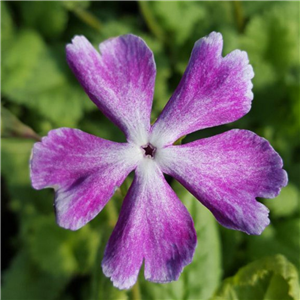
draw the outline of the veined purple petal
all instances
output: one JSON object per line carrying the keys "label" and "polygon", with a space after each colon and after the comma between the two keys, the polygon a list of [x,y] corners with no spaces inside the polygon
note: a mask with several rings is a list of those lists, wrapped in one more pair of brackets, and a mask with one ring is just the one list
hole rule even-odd
{"label": "veined purple petal", "polygon": [[35,189],[41,189],[49,187],[54,188],[56,193],[55,202],[56,217],[59,226],[73,230],[76,230],[83,226],[97,215],[102,209],[127,176],[136,166],[141,154],[136,147],[130,144],[122,144],[109,141],[99,138],[76,129],[65,128],[49,131],[48,136],[43,138],[41,142],[36,143],[33,148],[31,162],[31,178],[32,184]]}
{"label": "veined purple petal", "polygon": [[221,33],[213,32],[208,36],[197,41],[194,46],[188,66],[179,85],[154,125],[153,128],[152,142],[157,145],[166,145],[171,144],[184,135],[201,129],[219,125],[235,121],[245,115],[250,109],[253,97],[251,80],[254,75],[252,67],[249,64],[247,53],[239,50],[235,50],[223,58],[222,53],[223,42]]}
{"label": "veined purple petal", "polygon": [[243,130],[232,130],[215,136],[179,146],[170,146],[160,150],[158,157],[162,170],[175,178],[182,184],[210,210],[221,224],[226,227],[243,231],[249,234],[260,234],[269,223],[268,210],[264,205],[256,201],[255,197],[273,198],[279,194],[281,188],[287,185],[287,173],[282,169],[283,163],[280,157],[266,140],[249,131]]}
{"label": "veined purple petal", "polygon": [[155,162],[150,159],[144,159],[137,168],[134,180],[123,203],[119,219],[106,248],[102,265],[104,274],[112,279],[114,286],[122,289],[126,289],[132,287],[136,281],[139,271],[144,259],[145,265],[145,278],[150,281],[163,283],[177,280],[184,266],[191,262],[197,241],[192,219],[184,206],[177,197],[174,192],[165,180],[163,175]]}
{"label": "veined purple petal", "polygon": [[143,144],[147,142],[147,136],[150,126],[150,116],[154,89],[156,70],[153,54],[144,41],[140,38],[130,34],[106,40],[99,45],[101,55],[97,52],[86,38],[82,36],[77,36],[72,40],[72,44],[68,44],[66,48],[68,62],[75,75],[91,99],[108,118],[123,130],[128,140]]}

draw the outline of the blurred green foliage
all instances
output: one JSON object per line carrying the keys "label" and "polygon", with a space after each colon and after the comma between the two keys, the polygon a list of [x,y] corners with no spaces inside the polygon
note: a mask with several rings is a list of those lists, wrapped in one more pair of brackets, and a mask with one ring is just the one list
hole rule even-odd
{"label": "blurred green foliage", "polygon": [[[79,299],[242,299],[295,299],[299,299],[299,244],[300,222],[299,214],[300,160],[300,116],[299,3],[295,2],[186,2],[100,2],[94,1],[9,2],[1,1],[2,89],[2,194],[4,241],[2,251],[4,268],[2,290],[2,298],[6,300]],[[234,123],[194,133],[186,137],[185,142],[219,133],[232,128],[243,128],[251,130],[268,139],[283,158],[289,177],[289,184],[276,199],[262,200],[270,209],[271,225],[259,236],[248,236],[244,233],[228,230],[219,226],[210,213],[176,182],[171,184],[194,218],[198,239],[198,245],[193,262],[186,267],[178,282],[164,285],[146,282],[141,271],[139,282],[131,291],[120,291],[114,288],[109,280],[103,276],[100,265],[105,246],[117,217],[123,197],[122,192],[131,183],[128,179],[100,215],[83,228],[76,232],[67,231],[56,225],[52,207],[53,192],[49,190],[35,191],[30,186],[28,163],[33,143],[51,129],[66,126],[78,128],[101,137],[117,141],[125,141],[122,133],[102,115],[88,98],[70,71],[65,60],[65,46],[75,34],[84,35],[95,45],[110,37],[133,32],[142,37],[154,52],[157,69],[152,121],[156,118],[176,87],[184,71],[194,42],[212,31],[222,32],[224,39],[224,55],[237,48],[247,51],[255,72],[254,85],[254,99],[252,109],[248,115]]]}
{"label": "blurred green foliage", "polygon": [[230,300],[239,299],[247,300],[258,299],[270,299],[277,300],[275,299],[288,300],[297,299],[299,295],[299,280],[296,268],[282,255],[275,255],[277,256],[263,258],[247,265],[239,270],[236,275],[225,280],[214,296],[214,299],[226,299]]}

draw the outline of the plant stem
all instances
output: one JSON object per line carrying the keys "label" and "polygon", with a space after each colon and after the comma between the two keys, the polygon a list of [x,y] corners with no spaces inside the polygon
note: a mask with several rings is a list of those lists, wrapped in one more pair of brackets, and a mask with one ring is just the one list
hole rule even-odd
{"label": "plant stem", "polygon": [[126,178],[123,183],[120,187],[120,192],[122,197],[124,198],[126,196],[128,189],[128,183]]}
{"label": "plant stem", "polygon": [[242,6],[241,1],[233,1],[234,8],[236,19],[237,26],[238,30],[240,33],[243,32],[244,26],[244,19]]}
{"label": "plant stem", "polygon": [[164,34],[162,28],[159,26],[157,21],[156,21],[154,16],[149,6],[149,2],[147,1],[138,1],[139,7],[142,15],[146,23],[146,24],[155,37],[159,40],[163,42],[164,42]]}
{"label": "plant stem", "polygon": [[99,19],[92,14],[88,11],[78,6],[76,7],[68,7],[70,11],[71,11],[80,19],[85,23],[91,27],[97,30],[97,31],[101,31],[103,26]]}
{"label": "plant stem", "polygon": [[141,300],[141,296],[140,289],[138,282],[138,280],[135,285],[132,287],[131,291],[132,295],[132,299],[135,300]]}
{"label": "plant stem", "polygon": [[92,298],[90,300],[100,299],[104,299],[105,293],[105,286],[106,282],[103,277],[101,267],[101,261],[103,252],[105,248],[105,244],[107,241],[112,228],[114,228],[118,218],[118,214],[113,201],[109,201],[106,205],[106,211],[108,219],[108,224],[104,226],[106,226],[105,230],[102,230],[102,234],[98,245],[96,261],[93,272],[92,277],[91,290],[91,294]]}
{"label": "plant stem", "polygon": [[102,249],[103,238],[101,237],[99,241],[99,246],[98,244],[97,251],[96,262],[93,268],[92,278],[91,287],[91,298],[90,300],[100,299],[99,297],[100,291],[99,287],[99,283],[101,283],[101,275],[102,269],[101,271],[100,265],[102,253],[101,249]]}
{"label": "plant stem", "polygon": [[115,206],[112,200],[110,200],[106,205],[106,210],[108,217],[108,225],[113,228],[114,228],[115,225],[118,219],[118,214]]}

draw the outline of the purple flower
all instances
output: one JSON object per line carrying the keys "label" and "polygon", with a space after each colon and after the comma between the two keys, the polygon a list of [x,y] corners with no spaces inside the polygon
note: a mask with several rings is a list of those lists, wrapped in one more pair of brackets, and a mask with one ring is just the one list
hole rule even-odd
{"label": "purple flower", "polygon": [[266,140],[249,131],[236,129],[208,138],[182,145],[172,145],[177,139],[194,131],[235,121],[249,112],[253,98],[251,80],[254,74],[246,53],[236,50],[222,58],[222,35],[214,32],[196,42],[188,66],[178,87],[153,126],[149,125],[156,71],[153,54],[142,39],[130,34],[110,39],[100,44],[100,53],[96,51],[85,37],[76,36],[66,48],[68,63],[86,92],[101,111],[126,134],[127,143],[117,143],[99,138],[76,129],[62,128],[50,131],[49,135],[34,145],[31,163],[31,178],[34,189],[54,188],[56,217],[59,226],[77,231],[99,213],[130,172],[135,169],[134,180],[124,200],[119,219],[106,248],[102,265],[104,274],[111,278],[115,286],[121,289],[129,288],[135,283],[143,261],[145,265],[145,278],[150,281],[163,283],[177,280],[184,266],[191,262],[197,242],[193,222],[188,212],[164,178],[163,173],[173,176],[213,213],[219,223],[228,228],[244,231],[249,234],[260,234],[269,223],[268,208],[256,201],[255,197],[274,198],[287,183],[287,173],[282,169],[283,161]]}

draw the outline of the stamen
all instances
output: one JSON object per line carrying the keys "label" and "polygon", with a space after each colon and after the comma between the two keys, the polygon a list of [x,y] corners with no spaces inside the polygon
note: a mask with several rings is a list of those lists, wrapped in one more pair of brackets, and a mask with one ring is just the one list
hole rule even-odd
{"label": "stamen", "polygon": [[156,148],[149,143],[149,144],[146,145],[141,147],[144,151],[144,154],[146,157],[153,158],[155,154],[156,150]]}

